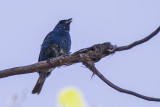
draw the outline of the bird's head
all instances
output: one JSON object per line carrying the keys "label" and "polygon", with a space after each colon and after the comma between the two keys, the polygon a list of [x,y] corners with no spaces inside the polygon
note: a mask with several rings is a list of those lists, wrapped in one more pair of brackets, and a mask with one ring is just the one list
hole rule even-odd
{"label": "bird's head", "polygon": [[69,32],[70,28],[70,23],[72,22],[72,18],[65,20],[60,20],[56,26],[55,28],[60,31],[62,31]]}

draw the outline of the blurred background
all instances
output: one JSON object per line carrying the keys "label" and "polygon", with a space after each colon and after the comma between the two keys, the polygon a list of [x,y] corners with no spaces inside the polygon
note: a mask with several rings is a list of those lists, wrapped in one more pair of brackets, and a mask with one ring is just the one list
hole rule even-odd
{"label": "blurred background", "polygon": [[[100,43],[107,42],[107,41],[119,46],[126,45],[140,39],[144,38],[156,29],[160,24],[160,0],[86,0],[77,1],[73,0],[13,0],[0,0],[0,50],[0,70],[6,69],[8,68],[32,64],[37,62],[42,42],[45,37],[55,26],[59,20],[70,18],[74,18],[71,24],[71,28],[70,33],[72,41],[71,51],[72,53],[80,49],[85,48]],[[31,92],[38,78],[38,74],[34,73],[14,76],[6,78],[0,79],[0,107],[55,107],[59,103],[58,98],[60,91],[69,86],[76,87],[83,95],[83,99],[86,103],[88,107],[160,107],[160,103],[147,101],[136,97],[118,92],[107,85],[95,75],[91,80],[92,73],[80,63],[68,67],[64,66],[54,70],[51,75],[46,81],[40,95],[33,95]],[[149,41],[132,49],[125,51],[116,53],[101,60],[100,62],[96,63],[96,66],[103,75],[115,84],[123,88],[138,92],[147,96],[156,97],[160,97],[160,84],[159,86],[160,78],[160,65],[159,67],[160,51],[159,47],[160,45],[160,34],[159,34]]]}

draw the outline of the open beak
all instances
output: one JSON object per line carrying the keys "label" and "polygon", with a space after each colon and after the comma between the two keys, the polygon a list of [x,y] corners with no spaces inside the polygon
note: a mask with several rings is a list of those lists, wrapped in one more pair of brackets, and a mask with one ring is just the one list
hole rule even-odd
{"label": "open beak", "polygon": [[70,24],[72,22],[72,18],[71,18],[67,20],[66,23],[66,24]]}

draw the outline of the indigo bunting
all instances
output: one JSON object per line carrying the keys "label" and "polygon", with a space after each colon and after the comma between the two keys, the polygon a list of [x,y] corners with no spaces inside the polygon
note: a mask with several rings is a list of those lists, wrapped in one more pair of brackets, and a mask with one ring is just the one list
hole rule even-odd
{"label": "indigo bunting", "polygon": [[[70,33],[69,35],[70,27],[70,23],[72,22],[72,18],[66,20],[62,20],[58,22],[58,23],[53,30],[53,31],[50,32],[45,38],[41,46],[41,50],[40,52],[38,61],[42,61],[47,60],[51,58],[54,58],[62,55],[66,55],[70,53],[71,44]],[[32,94],[36,94],[35,93],[39,94],[41,91],[41,90],[46,78],[50,75],[53,69],[53,68],[51,69],[46,69],[38,72],[39,74],[39,78],[33,90],[32,89]]]}

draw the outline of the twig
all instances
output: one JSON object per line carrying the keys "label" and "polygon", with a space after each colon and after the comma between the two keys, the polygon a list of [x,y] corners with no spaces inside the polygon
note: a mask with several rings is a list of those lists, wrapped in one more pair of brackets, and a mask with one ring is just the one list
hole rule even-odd
{"label": "twig", "polygon": [[135,41],[135,42],[129,45],[125,46],[117,47],[116,51],[128,50],[129,49],[133,48],[133,47],[143,43],[149,40],[157,34],[158,34],[160,30],[160,25],[157,29],[148,36],[143,39],[139,40],[140,41]]}
{"label": "twig", "polygon": [[125,89],[119,87],[114,84],[104,77],[97,69],[93,63],[88,62],[87,61],[84,65],[94,73],[92,74],[95,74],[108,85],[118,91],[124,93],[132,95],[146,100],[151,101],[155,101],[159,102],[160,100],[160,98],[155,98],[142,95],[132,91]]}

